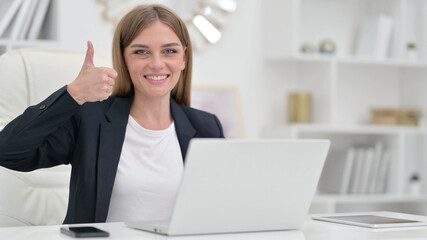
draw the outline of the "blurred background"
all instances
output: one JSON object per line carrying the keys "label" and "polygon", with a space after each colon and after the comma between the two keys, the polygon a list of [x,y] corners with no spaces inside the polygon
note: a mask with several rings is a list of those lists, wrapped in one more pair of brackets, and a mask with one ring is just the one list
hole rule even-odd
{"label": "blurred background", "polygon": [[427,214],[427,117],[427,3],[422,0],[192,0],[133,1],[121,0],[30,0],[0,0],[0,54],[23,48],[50,48],[64,50],[85,51],[87,39],[93,42],[96,54],[111,60],[111,41],[116,23],[124,13],[140,3],[162,3],[175,10],[187,22],[194,45],[194,106],[214,112],[221,118],[229,138],[328,138],[333,144],[310,212],[335,212],[387,210],[421,214]]}

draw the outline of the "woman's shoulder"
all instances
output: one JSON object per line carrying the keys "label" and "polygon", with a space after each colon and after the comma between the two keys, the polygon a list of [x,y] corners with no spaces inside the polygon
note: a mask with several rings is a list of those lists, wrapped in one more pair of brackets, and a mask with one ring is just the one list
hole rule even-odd
{"label": "woman's shoulder", "polygon": [[192,118],[199,119],[204,119],[206,118],[211,119],[216,116],[212,113],[199,109],[192,107],[180,104],[180,106],[187,116]]}
{"label": "woman's shoulder", "polygon": [[191,107],[183,105],[179,105],[182,110],[191,124],[196,130],[200,136],[207,137],[223,137],[223,130],[220,121],[216,115],[203,110],[198,109]]}

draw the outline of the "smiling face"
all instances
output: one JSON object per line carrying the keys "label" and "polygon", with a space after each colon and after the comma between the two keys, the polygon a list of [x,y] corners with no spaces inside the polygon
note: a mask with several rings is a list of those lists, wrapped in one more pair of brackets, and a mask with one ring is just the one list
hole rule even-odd
{"label": "smiling face", "polygon": [[159,21],[157,21],[142,30],[124,51],[124,58],[133,84],[135,89],[135,97],[150,98],[163,98],[169,100],[171,90],[173,89],[178,82],[181,72],[185,67],[185,49],[182,45],[178,37],[172,29],[167,25]]}

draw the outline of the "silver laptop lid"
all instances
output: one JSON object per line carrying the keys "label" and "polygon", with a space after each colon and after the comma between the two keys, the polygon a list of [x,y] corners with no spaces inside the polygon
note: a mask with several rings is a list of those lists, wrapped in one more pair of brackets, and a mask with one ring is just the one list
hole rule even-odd
{"label": "silver laptop lid", "polygon": [[185,171],[167,234],[171,235],[190,234],[278,230],[299,228],[305,220],[311,202],[321,173],[330,144],[329,140],[289,140],[279,139],[269,140],[213,139],[193,139],[190,144],[185,164]]}

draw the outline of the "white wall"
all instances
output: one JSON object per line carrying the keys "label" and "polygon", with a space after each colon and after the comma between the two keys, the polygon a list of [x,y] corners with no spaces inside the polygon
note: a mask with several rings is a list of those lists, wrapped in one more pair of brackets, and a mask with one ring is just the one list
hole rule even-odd
{"label": "white wall", "polygon": [[[285,122],[285,91],[287,74],[285,69],[280,73],[272,73],[272,71],[278,71],[278,67],[270,68],[264,58],[265,47],[264,42],[263,0],[248,0],[242,1],[238,0],[237,11],[227,17],[228,26],[224,29],[222,38],[217,44],[206,47],[202,52],[195,53],[194,60],[194,73],[193,78],[195,83],[220,84],[229,84],[237,86],[241,93],[245,134],[249,138],[256,138],[261,136],[262,129],[268,124]],[[61,1],[60,14],[60,39],[62,48],[78,50],[85,50],[87,40],[93,40],[96,52],[107,57],[111,56],[111,40],[113,32],[113,25],[102,20],[102,5],[94,0],[74,0],[72,1]],[[283,79],[276,78],[283,75]]]}
{"label": "white wall", "polygon": [[86,51],[86,43],[89,39],[93,42],[96,53],[108,58],[111,59],[111,45],[114,28],[113,24],[105,21],[102,16],[103,5],[96,0],[59,0],[58,10],[59,26],[58,33],[59,37],[60,47],[64,49]]}
{"label": "white wall", "polygon": [[278,76],[272,73],[274,68],[269,69],[266,61],[264,58],[265,46],[264,39],[263,0],[246,0],[244,1],[238,1],[237,11],[228,18],[229,25],[224,30],[222,39],[216,44],[208,47],[202,52],[195,55],[194,68],[194,81],[205,83],[232,84],[237,86],[241,92],[244,122],[246,136],[250,138],[255,137],[259,137],[264,126],[271,123],[283,122],[285,109],[284,104],[285,98],[284,81],[281,79],[275,79],[270,76]]}

